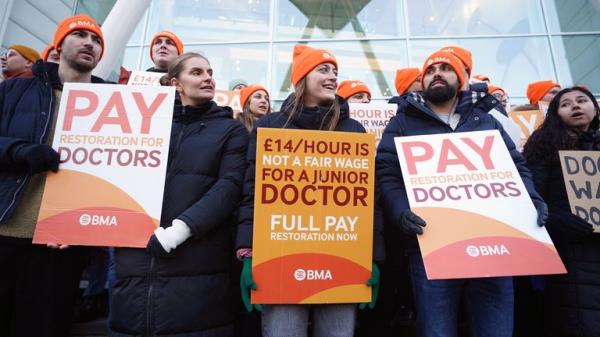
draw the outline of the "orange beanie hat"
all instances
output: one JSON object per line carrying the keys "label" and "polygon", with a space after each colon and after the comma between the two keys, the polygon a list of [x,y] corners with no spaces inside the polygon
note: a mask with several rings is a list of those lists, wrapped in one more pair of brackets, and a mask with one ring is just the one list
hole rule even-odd
{"label": "orange beanie hat", "polygon": [[[453,54],[449,52],[443,51],[437,51],[430,55],[425,62],[423,66],[422,73],[425,74],[427,69],[432,65],[442,63],[448,64],[452,68],[456,74],[458,78],[458,85],[459,91],[465,82],[463,67],[463,65],[459,58]],[[424,90],[424,80],[425,76],[423,75],[421,79],[421,85]]]}
{"label": "orange beanie hat", "polygon": [[154,62],[152,54],[152,47],[154,44],[156,39],[160,37],[164,37],[170,39],[175,44],[177,51],[178,55],[181,55],[183,52],[183,44],[181,40],[174,33],[167,31],[162,31],[156,34],[155,34],[151,41],[150,46],[150,56],[152,61]]}
{"label": "orange beanie hat", "polygon": [[98,24],[95,20],[90,17],[86,15],[77,15],[65,19],[60,22],[57,27],[54,37],[53,44],[59,54],[61,50],[61,45],[65,37],[74,31],[79,30],[87,30],[92,32],[96,34],[100,39],[102,50],[100,54],[101,59],[104,51],[104,41],[103,34]]}
{"label": "orange beanie hat", "polygon": [[417,79],[421,75],[421,71],[417,68],[404,68],[396,71],[395,82],[395,87],[399,96],[405,94],[408,89]]}
{"label": "orange beanie hat", "polygon": [[480,74],[476,74],[478,75],[474,75],[473,78],[483,82],[489,82],[490,80],[488,76]]}
{"label": "orange beanie hat", "polygon": [[344,99],[348,99],[350,97],[355,94],[364,92],[371,96],[371,93],[368,87],[362,81],[354,80],[348,80],[340,83],[336,93]]}
{"label": "orange beanie hat", "polygon": [[311,71],[320,64],[325,63],[331,63],[338,67],[337,62],[334,55],[328,51],[321,49],[317,49],[303,45],[295,45],[294,47],[291,77],[291,81],[294,86]]}
{"label": "orange beanie hat", "polygon": [[503,94],[506,94],[506,91],[502,88],[498,86],[492,85],[488,85],[488,93],[491,94],[496,91],[502,91]]}
{"label": "orange beanie hat", "polygon": [[247,86],[240,90],[239,95],[240,93],[240,101],[242,109],[244,108],[251,95],[257,91],[261,90],[265,91],[268,96],[268,92],[266,88],[258,84],[251,84]]}
{"label": "orange beanie hat", "polygon": [[51,51],[55,49],[54,45],[50,44],[44,49],[41,56],[44,62],[46,62],[51,52]]}
{"label": "orange beanie hat", "polygon": [[35,62],[40,59],[41,59],[41,57],[37,51],[29,47],[22,45],[13,45],[8,47],[8,49],[11,49],[16,51],[17,52],[26,59],[31,62]]}
{"label": "orange beanie hat", "polygon": [[529,99],[531,104],[534,105],[538,103],[552,88],[561,86],[557,83],[547,80],[541,81],[535,82],[529,84],[527,90],[527,96]]}
{"label": "orange beanie hat", "polygon": [[449,52],[453,54],[458,58],[459,58],[463,65],[467,68],[467,72],[470,76],[473,64],[472,57],[472,53],[468,50],[464,48],[457,46],[448,46],[443,48],[440,50]]}

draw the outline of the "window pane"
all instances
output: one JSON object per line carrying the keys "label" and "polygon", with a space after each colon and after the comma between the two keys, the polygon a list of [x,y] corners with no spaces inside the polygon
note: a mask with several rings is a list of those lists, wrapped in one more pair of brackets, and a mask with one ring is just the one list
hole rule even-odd
{"label": "window pane", "polygon": [[538,0],[505,0],[501,1],[465,0],[437,0],[433,1],[407,0],[409,27],[410,36],[466,35],[486,35],[509,34],[541,33],[545,32],[541,10]]}
{"label": "window pane", "polygon": [[600,34],[595,36],[572,36],[554,37],[553,42],[560,73],[560,78],[562,85],[581,84],[585,84],[593,93],[600,93]]}
{"label": "window pane", "polygon": [[122,65],[125,69],[130,70],[138,70],[139,53],[142,48],[140,47],[126,47],[124,53]]}
{"label": "window pane", "polygon": [[402,17],[401,1],[377,0],[332,1],[310,0],[278,0],[275,35],[277,39],[290,39],[294,40],[315,38],[324,39],[342,39],[362,37],[391,37],[404,36],[404,24]]}
{"label": "window pane", "polygon": [[483,74],[488,76],[493,84],[499,85],[508,91],[511,97],[526,96],[526,87],[530,82],[547,79],[556,80],[554,72],[547,38],[535,37],[528,38],[505,38],[481,39],[410,40],[412,53],[411,62],[414,66],[422,67],[424,61],[428,55],[444,46],[452,44],[462,46],[471,51],[473,56],[473,69],[472,74]]}
{"label": "window pane", "polygon": [[[244,1],[230,0],[164,0],[153,2],[147,39],[150,40],[154,34],[161,30],[168,30],[178,35],[186,45],[194,42],[217,41],[236,41],[267,40],[269,36],[269,0],[248,0]],[[150,44],[149,40],[144,43]]]}
{"label": "window pane", "polygon": [[203,53],[209,60],[214,71],[214,76],[216,83],[216,87],[220,89],[228,89],[229,82],[236,79],[241,79],[249,83],[257,83],[267,86],[268,62],[268,43],[262,44],[247,44],[199,46],[191,46],[186,49],[189,51],[197,51]]}
{"label": "window pane", "polygon": [[571,0],[567,1],[561,0],[544,0],[544,4],[548,15],[550,30],[553,32],[577,32],[600,31],[600,1],[596,0]]}
{"label": "window pane", "polygon": [[[354,79],[363,81],[370,89],[373,97],[391,96],[395,95],[394,80],[396,69],[407,66],[405,40],[395,40],[393,41],[369,41],[308,43],[312,47],[325,49],[331,51],[335,56],[339,65],[338,83],[344,80]],[[293,44],[289,43],[274,44],[274,64],[272,96],[283,100],[293,90],[290,80]]]}

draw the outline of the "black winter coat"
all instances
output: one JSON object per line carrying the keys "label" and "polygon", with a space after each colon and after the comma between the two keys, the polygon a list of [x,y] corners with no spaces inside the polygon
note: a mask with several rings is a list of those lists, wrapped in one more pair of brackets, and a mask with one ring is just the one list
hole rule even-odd
{"label": "black winter coat", "polygon": [[[49,129],[54,113],[55,100],[53,88],[63,88],[58,75],[58,65],[53,63],[47,63],[39,61],[33,65],[32,70],[34,77],[28,78],[18,78],[5,81],[0,84],[0,224],[8,222],[21,198],[29,179],[28,171],[20,167],[12,160],[10,153],[12,147],[19,143],[27,142],[37,144],[43,144],[47,142]],[[102,79],[92,76],[92,83],[105,83]]]}
{"label": "black winter coat", "polygon": [[232,118],[231,109],[218,107],[213,101],[199,108],[176,106],[171,134],[170,150],[161,220],[161,226],[168,227],[175,218],[183,220],[191,229],[192,237],[172,251],[168,258],[155,258],[144,249],[116,248],[115,253],[117,279],[113,293],[109,325],[112,336],[175,336],[179,337],[232,336],[234,318],[233,295],[230,269],[233,259],[233,220],[231,216],[235,211],[241,196],[243,176],[246,168],[245,156],[248,144],[248,133],[242,124]]}
{"label": "black winter coat", "polygon": [[[394,141],[394,137],[489,130],[499,130],[526,188],[532,199],[542,200],[535,190],[529,169],[525,166],[525,161],[500,123],[493,116],[487,113],[497,106],[498,102],[493,96],[478,92],[461,92],[461,98],[457,104],[456,113],[460,113],[460,119],[455,130],[439,118],[426,104],[420,93],[412,93],[397,98],[398,109],[396,116],[392,118],[385,129],[377,150],[376,163],[376,182],[381,194],[383,212],[386,225],[395,226],[396,232],[400,232],[400,221],[402,212],[409,208],[408,200],[396,149]],[[403,248],[408,253],[420,252],[415,234],[411,236],[400,233],[403,243]]]}
{"label": "black winter coat", "polygon": [[[564,336],[593,337],[600,336],[600,234],[583,235],[568,232],[568,227],[554,215],[559,211],[570,213],[570,207],[558,156],[552,160],[545,163],[539,162],[528,162],[537,189],[545,200],[549,208],[550,215],[546,225],[550,235],[569,274],[546,276],[546,282],[544,311],[547,330],[544,336]],[[600,131],[595,131],[580,139],[580,144],[576,150],[591,150],[600,151]]]}
{"label": "black winter coat", "polygon": [[[253,232],[254,199],[255,177],[256,143],[256,128],[264,127],[267,128],[283,128],[289,116],[288,111],[291,111],[291,105],[294,99],[294,95],[292,92],[286,99],[282,105],[281,111],[265,115],[256,121],[256,125],[251,137],[247,158],[248,166],[244,181],[244,188],[243,199],[240,207],[236,245],[236,249],[252,247]],[[318,108],[304,108],[301,112],[286,128],[294,129],[319,130],[322,123],[323,117],[329,108],[327,107],[322,107]],[[377,206],[378,202],[378,196],[376,192],[375,203],[373,257],[374,261],[383,261],[385,258],[385,253],[383,239],[383,228],[381,214]],[[357,121],[349,117],[349,106],[341,97],[337,96],[341,109],[340,117],[337,125],[335,131],[366,133],[364,127]]]}

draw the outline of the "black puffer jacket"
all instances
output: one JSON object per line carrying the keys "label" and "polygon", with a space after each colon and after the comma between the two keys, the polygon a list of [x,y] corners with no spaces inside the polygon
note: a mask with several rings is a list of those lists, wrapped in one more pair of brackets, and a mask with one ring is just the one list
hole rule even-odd
{"label": "black puffer jacket", "polygon": [[[23,142],[29,142],[35,144],[47,143],[48,133],[54,113],[55,103],[53,88],[62,89],[62,85],[58,75],[58,65],[48,62],[38,61],[32,66],[33,78],[17,78],[0,83],[0,224],[8,222],[17,206],[30,179],[29,174],[12,159],[10,155],[11,147]],[[106,83],[102,79],[92,76],[91,83]]]}
{"label": "black puffer jacket", "polygon": [[[545,163],[528,163],[537,189],[545,200],[549,208],[550,214],[546,226],[569,274],[547,276],[545,294],[545,319],[547,330],[543,336],[561,336],[595,337],[600,336],[600,234],[591,234],[585,235],[569,232],[568,227],[555,216],[559,212],[570,212],[568,197],[560,164],[557,157],[552,161]],[[580,138],[580,144],[576,150],[589,150],[600,151],[600,131],[594,131],[587,134]]]}
{"label": "black puffer jacket", "polygon": [[231,110],[218,107],[213,101],[199,108],[176,106],[171,136],[169,159],[161,221],[161,226],[168,227],[174,218],[182,219],[192,230],[192,237],[172,251],[169,258],[155,258],[143,249],[116,248],[115,253],[117,279],[113,294],[109,325],[112,336],[175,336],[179,337],[232,336],[234,316],[232,301],[233,292],[230,280],[233,256],[232,217],[241,196],[243,176],[246,168],[245,156],[248,144],[248,134],[242,124],[232,118]]}
{"label": "black puffer jacket", "polygon": [[[248,166],[244,182],[244,196],[240,207],[236,245],[236,249],[243,248],[251,248],[253,237],[254,196],[255,180],[256,140],[256,128],[264,127],[267,128],[283,128],[287,121],[294,97],[293,92],[286,99],[282,105],[281,111],[265,115],[257,121],[255,129],[252,134],[247,156]],[[320,107],[318,108],[304,108],[295,120],[291,121],[287,128],[294,129],[319,130],[323,121],[323,117],[329,108],[327,107]],[[383,240],[383,227],[380,210],[377,206],[378,200],[378,195],[376,192],[375,203],[373,257],[374,261],[383,261],[385,258],[385,252]],[[349,106],[341,97],[337,96],[341,109],[340,117],[337,125],[335,131],[366,133],[364,127],[357,121],[349,117]]]}

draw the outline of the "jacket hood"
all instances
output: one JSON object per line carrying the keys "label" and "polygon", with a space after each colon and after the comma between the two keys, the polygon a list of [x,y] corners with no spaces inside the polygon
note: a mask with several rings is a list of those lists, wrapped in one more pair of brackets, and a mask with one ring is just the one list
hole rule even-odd
{"label": "jacket hood", "polygon": [[[323,123],[323,118],[331,107],[329,106],[320,106],[318,107],[303,107],[299,115],[295,117],[293,122],[297,124],[300,128],[307,129],[319,129]],[[339,122],[349,118],[349,104],[341,97],[336,94],[336,99],[340,106],[340,115]],[[280,110],[284,114],[288,117],[291,112],[293,103],[295,98],[295,93],[291,93],[284,101]]]}

